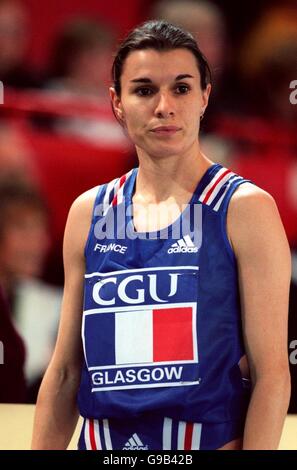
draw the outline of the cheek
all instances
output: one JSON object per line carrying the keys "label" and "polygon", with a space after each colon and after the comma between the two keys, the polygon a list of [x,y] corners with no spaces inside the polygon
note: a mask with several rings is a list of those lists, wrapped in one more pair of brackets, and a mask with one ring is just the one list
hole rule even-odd
{"label": "cheek", "polygon": [[142,127],[146,123],[149,118],[151,114],[152,103],[149,103],[149,100],[141,100],[137,97],[125,94],[122,97],[122,109],[125,120],[127,126],[135,129],[138,127]]}
{"label": "cheek", "polygon": [[124,111],[125,121],[128,132],[131,137],[139,134],[145,125],[146,121],[145,116],[145,112],[140,109],[142,108],[136,107],[131,108],[131,110],[128,106]]}
{"label": "cheek", "polygon": [[200,105],[195,104],[195,106],[191,106],[191,107],[187,109],[187,111],[185,115],[185,118],[188,129],[192,131],[197,130],[199,129],[200,117]]}

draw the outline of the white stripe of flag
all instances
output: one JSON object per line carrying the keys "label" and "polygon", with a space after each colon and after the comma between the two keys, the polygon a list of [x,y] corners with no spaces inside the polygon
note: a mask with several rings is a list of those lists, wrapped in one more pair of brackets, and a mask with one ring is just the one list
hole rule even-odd
{"label": "white stripe of flag", "polygon": [[152,310],[115,312],[115,338],[116,364],[136,363],[145,362],[153,362],[153,314]]}

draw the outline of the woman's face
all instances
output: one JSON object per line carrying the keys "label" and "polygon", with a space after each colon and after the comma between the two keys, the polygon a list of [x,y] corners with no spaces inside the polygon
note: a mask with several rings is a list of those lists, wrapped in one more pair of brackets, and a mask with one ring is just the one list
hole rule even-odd
{"label": "woman's face", "polygon": [[200,76],[195,56],[188,49],[179,49],[163,52],[159,52],[152,49],[135,51],[129,54],[124,64],[121,80],[121,97],[117,96],[111,88],[111,97],[116,114],[124,124],[139,153],[144,152],[152,157],[159,158],[181,154],[197,148],[200,117],[207,105],[210,88],[210,84],[205,91],[201,91]]}

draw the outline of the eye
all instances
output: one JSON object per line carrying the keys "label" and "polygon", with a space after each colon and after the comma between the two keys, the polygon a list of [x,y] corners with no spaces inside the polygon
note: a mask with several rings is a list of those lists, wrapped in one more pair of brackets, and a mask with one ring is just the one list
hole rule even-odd
{"label": "eye", "polygon": [[190,86],[186,84],[179,84],[181,85],[177,85],[176,89],[175,89],[177,94],[185,94],[189,92],[190,90]]}
{"label": "eye", "polygon": [[135,93],[139,96],[149,96],[153,94],[153,90],[151,88],[147,87],[140,87],[135,90]]}

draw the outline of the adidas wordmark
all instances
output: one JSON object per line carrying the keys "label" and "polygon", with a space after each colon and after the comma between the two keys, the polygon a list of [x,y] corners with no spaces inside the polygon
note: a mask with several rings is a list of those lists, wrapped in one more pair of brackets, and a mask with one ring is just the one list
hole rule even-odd
{"label": "adidas wordmark", "polygon": [[175,243],[171,245],[171,247],[167,250],[168,254],[181,253],[196,253],[198,252],[198,248],[194,244],[189,235],[186,235]]}

